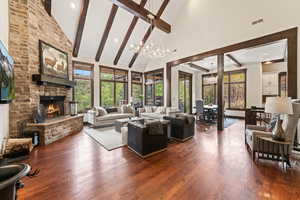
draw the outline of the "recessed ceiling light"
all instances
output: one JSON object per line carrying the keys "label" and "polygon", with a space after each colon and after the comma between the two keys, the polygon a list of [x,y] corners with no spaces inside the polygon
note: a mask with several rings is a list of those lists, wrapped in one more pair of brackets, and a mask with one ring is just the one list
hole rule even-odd
{"label": "recessed ceiling light", "polygon": [[74,9],[76,8],[76,4],[74,2],[70,2],[70,6],[73,10]]}
{"label": "recessed ceiling light", "polygon": [[117,43],[119,42],[119,39],[118,38],[114,38],[114,42]]}

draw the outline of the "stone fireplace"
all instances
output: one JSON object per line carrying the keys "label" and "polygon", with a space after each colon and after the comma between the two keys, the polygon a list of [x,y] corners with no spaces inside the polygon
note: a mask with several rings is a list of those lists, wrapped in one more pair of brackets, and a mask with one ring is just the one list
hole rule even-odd
{"label": "stone fireplace", "polygon": [[40,104],[44,106],[47,119],[51,119],[65,115],[65,109],[66,111],[65,104],[65,96],[40,96]]}

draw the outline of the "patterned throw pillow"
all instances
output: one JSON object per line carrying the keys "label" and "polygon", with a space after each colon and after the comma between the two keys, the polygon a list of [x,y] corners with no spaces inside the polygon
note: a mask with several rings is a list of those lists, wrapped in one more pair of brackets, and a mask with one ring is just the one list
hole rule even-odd
{"label": "patterned throw pillow", "polygon": [[130,105],[128,105],[127,108],[127,113],[129,113],[133,114],[134,112],[134,110],[132,106]]}
{"label": "patterned throw pillow", "polygon": [[103,116],[108,114],[106,110],[102,107],[96,107],[97,112],[96,110],[97,114],[96,112],[97,115],[95,116]]}

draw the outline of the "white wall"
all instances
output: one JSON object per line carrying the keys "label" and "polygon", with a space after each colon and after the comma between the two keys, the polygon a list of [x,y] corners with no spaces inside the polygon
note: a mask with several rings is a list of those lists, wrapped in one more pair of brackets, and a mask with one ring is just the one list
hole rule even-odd
{"label": "white wall", "polygon": [[[8,34],[9,30],[8,19],[8,0],[1,0],[0,3],[0,11],[1,15],[0,20],[0,25],[1,29],[0,34],[0,39],[2,42],[6,47],[8,50]],[[2,151],[2,149],[3,139],[7,137],[8,137],[9,129],[9,105],[7,104],[1,105],[0,103],[0,155]]]}

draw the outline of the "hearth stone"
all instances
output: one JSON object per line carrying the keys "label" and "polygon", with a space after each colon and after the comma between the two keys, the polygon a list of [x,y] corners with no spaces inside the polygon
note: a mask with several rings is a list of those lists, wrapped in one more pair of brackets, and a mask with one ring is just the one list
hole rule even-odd
{"label": "hearth stone", "polygon": [[76,116],[68,116],[58,117],[54,119],[48,120],[47,119],[45,123],[31,123],[27,124],[28,128],[33,131],[38,131],[40,135],[40,144],[43,145],[47,145],[63,138],[74,133],[76,133],[80,132],[83,128],[83,115],[78,115]]}

